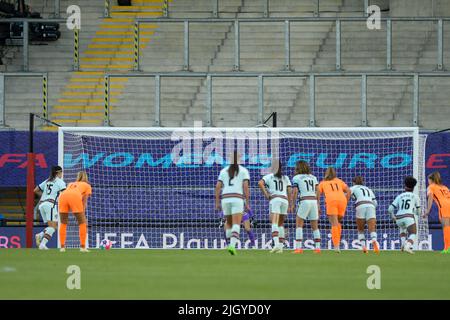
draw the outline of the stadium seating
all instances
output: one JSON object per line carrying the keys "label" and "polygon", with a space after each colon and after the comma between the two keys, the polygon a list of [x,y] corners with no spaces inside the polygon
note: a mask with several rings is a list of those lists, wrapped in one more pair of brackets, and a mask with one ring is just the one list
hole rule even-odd
{"label": "stadium seating", "polygon": [[[34,71],[49,71],[49,91],[50,119],[65,125],[91,126],[103,124],[103,75],[107,72],[124,72],[132,69],[133,17],[157,17],[162,15],[162,1],[134,1],[131,8],[112,6],[111,18],[103,19],[103,3],[83,0],[78,2],[82,9],[82,30],[80,34],[81,72],[69,72],[72,68],[73,33],[62,27],[62,39],[46,46],[30,46],[30,68]],[[334,22],[292,22],[291,27],[291,68],[296,71],[335,72],[335,53],[336,31]],[[412,124],[412,104],[413,78],[402,77],[368,78],[368,126],[408,126]],[[316,78],[316,126],[359,126],[361,122],[360,99],[360,78]],[[437,32],[435,22],[393,22],[393,70],[398,71],[432,71],[436,69]],[[246,126],[257,123],[258,90],[256,78],[215,78],[213,82],[213,126]],[[234,62],[234,28],[232,23],[206,24],[192,23],[190,27],[190,71],[215,72],[232,71]],[[154,124],[154,80],[150,78],[122,78],[112,79],[110,120],[112,126],[149,126]],[[241,24],[241,71],[270,72],[284,70],[283,23],[261,23]],[[148,72],[170,72],[183,70],[183,23],[148,23],[141,25],[141,49],[140,70]],[[163,78],[161,90],[161,126],[192,126],[194,120],[205,120],[206,82],[199,78]],[[342,69],[346,71],[365,72],[386,71],[386,37],[385,26],[379,31],[367,29],[364,22],[342,22]],[[266,78],[265,83],[265,115],[278,111],[279,126],[309,126],[309,80],[302,78]],[[42,89],[37,79],[6,78],[6,123],[15,128],[27,128],[27,112],[40,112]],[[420,127],[427,129],[448,128],[448,121],[440,116],[448,104],[449,94],[445,88],[449,80],[445,78],[423,78],[420,83]],[[244,1],[219,1],[220,18],[261,18],[264,10],[261,0]],[[169,17],[211,17],[211,0],[172,0],[169,6]],[[270,1],[271,17],[314,16],[315,5],[293,0]],[[362,2],[355,0],[323,0],[321,4],[321,16],[362,16]],[[22,57],[19,49],[8,61],[7,71],[20,70]],[[35,9],[51,15],[53,4],[43,1],[34,1]],[[449,37],[447,31],[444,35],[444,62],[449,63],[450,55]],[[66,8],[71,1],[61,0],[61,8]],[[23,92],[24,83],[28,89]]]}

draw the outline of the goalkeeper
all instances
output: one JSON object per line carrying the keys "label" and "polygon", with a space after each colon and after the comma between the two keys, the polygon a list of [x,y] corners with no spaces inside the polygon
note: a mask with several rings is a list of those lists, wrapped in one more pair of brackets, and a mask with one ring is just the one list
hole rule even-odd
{"label": "goalkeeper", "polygon": [[[242,218],[242,220],[247,236],[250,241],[250,247],[253,248],[256,246],[256,241],[255,236],[252,230],[253,225],[253,221],[254,215],[253,211],[249,208],[244,214]],[[232,227],[228,225],[225,217],[220,218],[220,223],[219,227],[223,227],[227,245],[230,243],[230,239],[227,235],[227,231]]]}

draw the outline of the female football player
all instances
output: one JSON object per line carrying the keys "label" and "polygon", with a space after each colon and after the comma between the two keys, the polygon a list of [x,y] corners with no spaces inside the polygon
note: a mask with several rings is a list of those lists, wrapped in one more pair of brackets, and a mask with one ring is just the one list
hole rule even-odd
{"label": "female football player", "polygon": [[317,190],[317,197],[319,210],[319,214],[321,212],[320,205],[320,198],[321,194],[324,194],[326,207],[326,213],[331,224],[332,240],[335,252],[340,253],[340,242],[342,231],[341,223],[344,217],[346,211],[346,207],[351,195],[349,188],[341,179],[337,178],[335,169],[332,167],[328,167],[325,172],[324,179],[321,181]]}
{"label": "female football player", "polygon": [[[252,221],[253,215],[254,215],[252,210],[248,210],[250,211],[244,212],[242,219],[242,223],[247,234],[248,240],[250,240],[250,247],[255,247],[256,243],[255,241],[256,241],[254,233],[252,229]],[[230,244],[230,238],[226,236],[231,234],[227,234],[227,230],[231,228],[230,227],[226,222],[226,217],[224,217],[221,221],[220,226],[224,225],[223,226],[227,245]]]}
{"label": "female football player", "polygon": [[295,169],[295,175],[293,178],[293,192],[290,212],[293,212],[297,201],[298,201],[298,205],[296,219],[296,236],[294,253],[299,254],[303,253],[302,245],[303,243],[303,230],[304,222],[307,218],[310,222],[315,244],[314,253],[320,253],[320,248],[321,240],[320,231],[318,227],[318,223],[319,215],[317,199],[317,190],[318,182],[317,178],[313,175],[311,173],[310,167],[306,161],[297,161]]}
{"label": "female football player", "polygon": [[272,167],[273,173],[266,175],[260,180],[258,184],[265,198],[269,200],[269,213],[272,214],[272,236],[274,245],[271,251],[273,253],[282,253],[284,244],[280,239],[285,239],[284,222],[289,208],[289,204],[291,201],[291,184],[288,176],[283,175],[281,162],[279,160],[275,160]]}
{"label": "female football player", "polygon": [[433,202],[434,201],[438,208],[439,212],[439,219],[442,225],[443,230],[444,242],[444,250],[440,253],[450,254],[450,192],[448,188],[442,182],[441,176],[439,172],[432,172],[428,177],[428,183],[429,185],[427,191],[428,200],[427,209],[424,215],[424,219],[430,214]]}
{"label": "female football player", "polygon": [[39,196],[41,196],[38,208],[44,223],[48,225],[43,231],[35,235],[36,245],[40,250],[46,250],[48,249],[46,245],[54,233],[57,229],[58,219],[58,208],[57,204],[60,193],[66,189],[66,185],[62,178],[62,168],[59,166],[53,166],[49,178],[34,188],[34,193]]}
{"label": "female football player", "polygon": [[379,253],[379,247],[377,242],[376,223],[376,209],[377,203],[374,192],[371,189],[364,185],[364,178],[360,176],[355,176],[352,181],[353,185],[350,189],[352,197],[355,203],[356,217],[356,221],[358,232],[358,239],[360,242],[364,253],[367,253],[365,234],[365,228],[366,222],[370,235],[373,249],[375,253]]}
{"label": "female football player", "polygon": [[250,190],[249,186],[250,182],[250,176],[248,170],[244,167],[238,164],[238,155],[235,150],[233,154],[232,164],[221,170],[215,189],[215,205],[217,210],[223,210],[223,213],[226,218],[226,238],[230,238],[230,243],[227,248],[228,252],[232,255],[236,255],[236,245],[240,236],[240,227],[244,210],[244,206],[247,211],[249,210]]}
{"label": "female football player", "polygon": [[[405,192],[398,195],[389,207],[388,210],[396,224],[400,229],[400,233],[402,245],[402,250],[411,254],[414,254],[413,249],[417,236],[417,231],[416,216],[418,213],[421,205],[419,197],[415,194],[413,192],[418,180],[411,176],[406,176],[404,182]],[[405,239],[408,234],[408,240]]]}
{"label": "female football player", "polygon": [[67,227],[69,211],[73,213],[77,220],[79,227],[80,251],[83,252],[90,252],[86,247],[87,225],[85,212],[87,205],[87,201],[92,193],[92,188],[88,181],[88,177],[86,171],[80,171],[77,175],[76,181],[68,185],[66,190],[60,195],[59,204],[61,221],[59,233],[61,249],[60,252],[65,252],[66,231]]}

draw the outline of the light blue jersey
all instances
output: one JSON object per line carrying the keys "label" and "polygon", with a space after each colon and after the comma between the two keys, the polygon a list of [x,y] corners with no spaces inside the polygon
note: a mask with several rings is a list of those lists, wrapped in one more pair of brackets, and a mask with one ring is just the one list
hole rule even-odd
{"label": "light blue jersey", "polygon": [[59,195],[62,191],[66,189],[66,185],[64,181],[63,180],[59,178],[55,178],[54,180],[50,181],[48,179],[44,181],[38,186],[39,188],[42,192],[41,202],[47,201],[48,202],[56,203]]}

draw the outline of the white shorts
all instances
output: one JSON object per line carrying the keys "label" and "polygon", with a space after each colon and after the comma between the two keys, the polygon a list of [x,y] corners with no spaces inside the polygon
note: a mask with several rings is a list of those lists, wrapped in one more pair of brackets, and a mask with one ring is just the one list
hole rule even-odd
{"label": "white shorts", "polygon": [[48,202],[44,202],[39,205],[39,211],[43,220],[44,223],[47,223],[49,221],[58,222],[58,212],[57,207],[52,203]]}
{"label": "white shorts", "polygon": [[416,223],[415,219],[411,217],[407,217],[399,219],[398,220],[397,218],[396,223],[399,228],[404,230],[405,229]]}
{"label": "white shorts", "polygon": [[288,200],[281,198],[273,198],[275,199],[271,199],[269,203],[269,213],[287,215],[288,207],[289,205]]}
{"label": "white shorts", "polygon": [[233,198],[229,197],[231,198],[225,198],[221,200],[221,203],[224,216],[225,216],[236,214],[242,214],[244,211],[244,200],[240,198]]}
{"label": "white shorts", "polygon": [[356,218],[359,219],[363,219],[367,221],[367,220],[372,219],[376,219],[376,211],[375,206],[374,206],[370,204],[364,204],[357,207],[356,208]]}
{"label": "white shorts", "polygon": [[319,216],[317,200],[303,200],[299,202],[299,205],[297,209],[297,216],[302,219],[305,220],[318,220]]}

